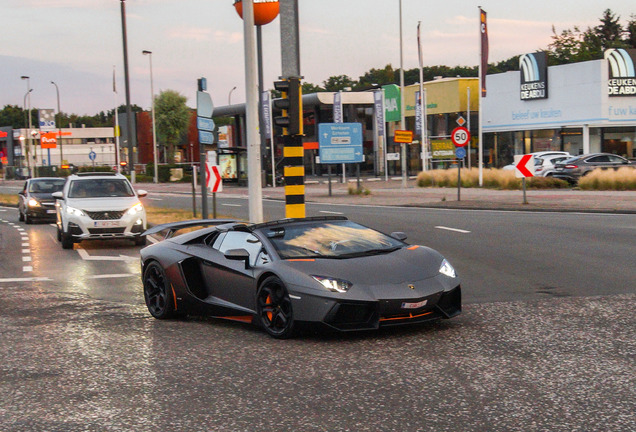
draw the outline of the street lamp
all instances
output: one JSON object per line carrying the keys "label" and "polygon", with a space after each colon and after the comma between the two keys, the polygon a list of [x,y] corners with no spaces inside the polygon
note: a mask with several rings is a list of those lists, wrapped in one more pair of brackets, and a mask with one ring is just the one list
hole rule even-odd
{"label": "street lamp", "polygon": [[233,91],[237,89],[237,88],[235,85],[230,91],[228,95],[228,105],[231,105],[231,96]]}
{"label": "street lamp", "polygon": [[[25,96],[25,102],[28,95],[28,125],[29,131],[27,135],[28,143],[27,162],[29,169],[29,173],[31,176],[30,167],[30,162],[28,159],[28,154],[30,153],[32,141],[31,135],[32,123],[31,113],[30,94],[33,89],[30,88],[30,76],[21,76],[21,79],[27,81],[27,92]],[[35,177],[36,165],[36,156],[35,151],[33,156],[34,160],[34,175]]]}
{"label": "street lamp", "polygon": [[157,155],[156,132],[155,118],[154,97],[153,79],[152,66],[152,51],[144,50],[142,52],[143,55],[149,55],[150,74],[151,94],[151,107],[152,117],[153,139],[153,155],[154,175],[153,182],[158,184],[158,164]]}
{"label": "street lamp", "polygon": [[58,138],[60,149],[60,166],[64,165],[63,158],[62,136],[61,129],[61,121],[60,98],[58,85],[55,82],[51,81],[51,85],[52,83],[55,87],[56,89],[57,101],[57,110],[58,114],[57,118],[58,132]]}
{"label": "street lamp", "polygon": [[[30,150],[28,146],[30,142],[26,142],[25,151],[22,153],[27,163],[27,167],[30,177],[30,162],[29,158]],[[29,96],[33,89],[29,89],[25,94],[23,100],[23,109],[25,113],[25,117],[27,116],[27,96]],[[23,135],[20,135],[21,147],[21,152],[23,143],[24,145],[25,138]],[[25,126],[28,124],[28,120],[25,118]],[[29,135],[29,132],[26,134]]]}

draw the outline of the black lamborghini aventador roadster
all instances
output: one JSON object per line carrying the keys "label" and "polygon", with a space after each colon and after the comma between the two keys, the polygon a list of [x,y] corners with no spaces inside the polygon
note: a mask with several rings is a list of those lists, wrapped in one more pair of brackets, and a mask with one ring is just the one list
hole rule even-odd
{"label": "black lamborghini aventador roadster", "polygon": [[[362,330],[454,317],[461,312],[461,294],[460,281],[450,263],[439,253],[427,247],[405,244],[406,234],[399,232],[388,235],[353,222],[344,217],[313,217],[301,219],[288,219],[258,224],[248,224],[225,220],[201,220],[158,225],[146,231],[145,235],[166,232],[164,240],[141,250],[142,277],[145,300],[150,313],[156,318],[163,319],[186,314],[205,315],[259,324],[273,337],[286,338],[293,335],[298,323],[316,323],[341,331]],[[176,230],[199,225],[209,227],[175,236]]]}

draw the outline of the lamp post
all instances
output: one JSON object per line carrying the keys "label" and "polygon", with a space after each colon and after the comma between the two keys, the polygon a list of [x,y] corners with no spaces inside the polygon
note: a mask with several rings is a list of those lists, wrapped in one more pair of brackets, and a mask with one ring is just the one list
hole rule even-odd
{"label": "lamp post", "polygon": [[60,100],[59,89],[57,84],[51,80],[51,84],[55,85],[56,90],[57,100],[57,110],[58,114],[57,118],[58,132],[58,138],[60,150],[60,166],[64,165],[63,158],[62,133],[61,132],[61,121]]}
{"label": "lamp post", "polygon": [[237,89],[237,88],[235,85],[230,91],[228,95],[228,105],[231,105],[231,96],[233,91]]}
{"label": "lamp post", "polygon": [[128,167],[131,181],[134,185],[136,181],[135,174],[134,148],[133,137],[133,130],[132,111],[130,101],[130,86],[128,60],[127,36],[126,25],[125,0],[120,0],[121,12],[123,49],[125,85],[126,107],[126,133],[128,153]]}
{"label": "lamp post", "polygon": [[[31,132],[32,126],[31,107],[30,98],[30,94],[33,89],[30,88],[30,76],[21,76],[21,79],[27,81],[27,92],[25,96],[26,100],[28,95],[28,125],[29,131],[27,135],[28,142],[27,146],[29,151],[27,153],[30,153],[31,149],[32,141]],[[36,154],[34,150],[34,169],[33,176],[35,176],[36,166]],[[29,175],[31,175],[30,168],[30,161],[28,161],[28,154],[27,155],[27,161],[29,168]]]}
{"label": "lamp post", "polygon": [[[23,155],[25,157],[27,164],[28,175],[31,176],[31,172],[29,156],[30,152],[29,145],[29,141],[27,141]],[[29,96],[33,89],[29,88],[27,92],[25,93],[23,103],[23,108],[25,115],[29,115],[29,114],[26,108],[27,106],[27,96]],[[20,135],[21,145],[25,142],[25,137]],[[28,123],[28,120],[25,118],[25,127]],[[26,135],[30,135],[30,131],[28,131]]]}
{"label": "lamp post", "polygon": [[149,57],[150,74],[151,94],[151,107],[152,117],[153,139],[153,155],[154,175],[153,182],[158,184],[158,165],[157,154],[156,131],[155,119],[154,96],[153,80],[152,63],[152,51],[144,50],[142,52],[143,55],[148,55]]}

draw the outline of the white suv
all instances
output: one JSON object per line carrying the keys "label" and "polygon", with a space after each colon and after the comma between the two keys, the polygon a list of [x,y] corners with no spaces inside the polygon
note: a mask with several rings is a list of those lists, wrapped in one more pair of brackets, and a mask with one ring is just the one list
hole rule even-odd
{"label": "white suv", "polygon": [[57,192],[52,195],[56,198],[57,228],[57,237],[64,249],[72,249],[74,243],[90,239],[131,239],[138,245],[146,245],[146,237],[141,235],[147,228],[146,212],[139,198],[147,195],[146,191],[141,190],[135,191],[127,179],[120,173],[80,173],[69,176],[62,192]]}

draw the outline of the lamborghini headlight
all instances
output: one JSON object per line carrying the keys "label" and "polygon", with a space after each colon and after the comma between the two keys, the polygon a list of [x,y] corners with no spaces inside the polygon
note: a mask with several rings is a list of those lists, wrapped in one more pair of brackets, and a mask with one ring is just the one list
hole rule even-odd
{"label": "lamborghini headlight", "polygon": [[338,292],[342,293],[347,291],[351,288],[353,284],[348,281],[330,277],[311,275],[317,281],[325,288],[333,292]]}
{"label": "lamborghini headlight", "polygon": [[33,198],[30,198],[27,203],[28,206],[31,207],[39,207],[41,206],[40,202]]}
{"label": "lamborghini headlight", "polygon": [[439,271],[440,273],[452,278],[456,278],[456,274],[455,270],[451,264],[445,259],[444,259],[441,264]]}
{"label": "lamborghini headlight", "polygon": [[66,212],[71,215],[82,216],[86,216],[86,214],[81,210],[76,208],[70,207],[66,207]]}
{"label": "lamborghini headlight", "polygon": [[129,209],[127,213],[131,215],[134,215],[143,211],[144,208],[142,204],[140,203],[138,203]]}

